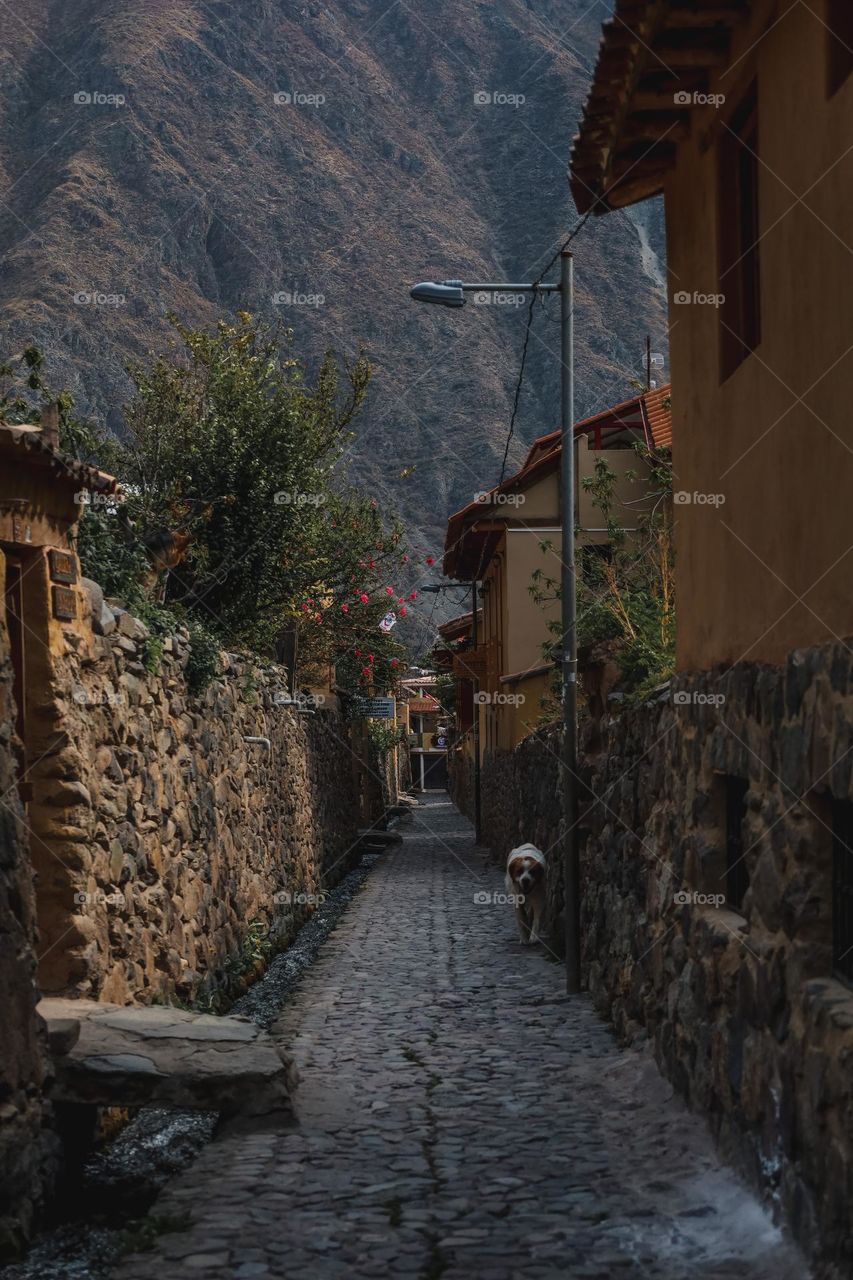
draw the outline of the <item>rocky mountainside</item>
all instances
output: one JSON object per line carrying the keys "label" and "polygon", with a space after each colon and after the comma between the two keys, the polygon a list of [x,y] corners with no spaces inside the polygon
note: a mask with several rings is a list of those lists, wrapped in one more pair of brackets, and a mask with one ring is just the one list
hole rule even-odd
{"label": "rocky mountainside", "polygon": [[[350,354],[363,342],[376,362],[376,380],[352,450],[353,473],[404,515],[418,551],[439,555],[446,515],[499,475],[524,329],[525,308],[497,302],[451,311],[411,303],[407,288],[424,278],[525,279],[537,274],[576,217],[565,176],[569,145],[586,92],[606,0],[433,0],[417,5],[401,0],[91,0],[30,0],[5,12],[0,53],[0,300],[4,356],[33,339],[45,350],[51,384],[71,387],[80,405],[120,432],[126,361],[165,344],[169,310],[194,323],[242,309],[284,318],[311,356],[330,345]],[[640,371],[646,332],[665,351],[660,212],[590,221],[577,241],[578,415],[624,396]],[[525,441],[557,424],[557,302],[553,299],[536,319],[512,460],[519,460]]]}

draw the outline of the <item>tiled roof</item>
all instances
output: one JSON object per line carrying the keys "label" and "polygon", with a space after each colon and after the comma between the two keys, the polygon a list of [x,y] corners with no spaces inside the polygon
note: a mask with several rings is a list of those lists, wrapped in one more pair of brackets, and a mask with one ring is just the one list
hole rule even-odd
{"label": "tiled roof", "polygon": [[83,486],[90,491],[102,493],[115,493],[119,486],[115,478],[92,465],[80,461],[61,451],[44,438],[41,427],[33,424],[11,424],[0,421],[0,447],[7,446],[20,449],[39,458],[53,470],[59,480],[64,478]]}
{"label": "tiled roof", "polygon": [[570,163],[571,189],[579,212],[602,214],[661,193],[667,174],[675,162],[677,146],[690,133],[691,113],[684,105],[696,94],[707,93],[714,74],[727,64],[732,28],[749,14],[749,0],[616,0],[614,16],[603,24],[603,35],[579,131],[573,142]]}

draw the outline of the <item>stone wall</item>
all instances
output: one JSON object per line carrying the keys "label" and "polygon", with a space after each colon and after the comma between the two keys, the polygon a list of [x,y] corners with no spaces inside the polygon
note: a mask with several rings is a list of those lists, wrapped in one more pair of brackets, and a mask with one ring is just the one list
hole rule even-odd
{"label": "stone wall", "polygon": [[[794,653],[784,668],[743,663],[726,674],[682,677],[658,701],[589,728],[595,751],[582,754],[582,769],[591,794],[584,816],[582,857],[584,974],[593,998],[624,1039],[648,1036],[661,1067],[692,1107],[703,1112],[731,1159],[782,1208],[801,1242],[812,1249],[819,1223],[826,1255],[849,1267],[853,1251],[849,1209],[853,1200],[853,992],[831,974],[832,902],[832,801],[853,799],[853,686],[850,649],[839,645]],[[499,857],[522,838],[550,850],[549,923],[560,950],[558,738],[545,732],[525,740],[511,756],[485,762],[483,787],[484,827]],[[725,900],[726,777],[742,778],[748,786],[742,848],[750,886],[738,910]]]}
{"label": "stone wall", "polygon": [[54,654],[53,682],[44,695],[43,711],[53,725],[53,748],[38,771],[32,810],[40,931],[44,958],[38,975],[42,992],[84,995],[120,1003],[157,1000],[210,1001],[253,977],[271,951],[286,944],[313,910],[316,899],[351,867],[358,820],[358,792],[347,726],[338,713],[318,706],[308,713],[279,703],[287,688],[284,670],[222,653],[216,677],[199,697],[192,695],[185,672],[189,650],[186,631],[164,639],[161,654],[138,619],[117,609],[102,615],[97,604],[99,634],[79,638],[68,629],[64,651]]}
{"label": "stone wall", "polygon": [[16,786],[16,756],[21,746],[15,739],[11,665],[4,615],[0,610],[0,1008],[3,1014],[0,1035],[0,1257],[18,1251],[29,1233],[44,1196],[56,1175],[57,1146],[46,1126],[51,1112],[42,1092],[50,1077],[42,1021],[36,1015],[35,903],[27,850],[27,832]]}

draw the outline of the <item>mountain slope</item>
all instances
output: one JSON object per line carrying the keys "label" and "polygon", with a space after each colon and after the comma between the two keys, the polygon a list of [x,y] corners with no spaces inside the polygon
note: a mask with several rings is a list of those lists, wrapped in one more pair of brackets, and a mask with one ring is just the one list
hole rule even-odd
{"label": "mountain slope", "polygon": [[[194,323],[241,309],[282,317],[294,329],[300,349],[315,355],[328,344],[351,354],[363,342],[376,363],[376,381],[352,451],[354,473],[406,518],[419,551],[437,553],[447,512],[498,479],[523,335],[525,309],[510,305],[469,306],[460,312],[415,305],[408,286],[423,278],[526,279],[537,274],[576,217],[565,179],[566,160],[607,5],[580,0],[481,3],[287,0],[76,0],[29,0],[25,20],[7,9],[0,65],[0,306],[4,323],[2,355],[33,339],[47,351],[49,379],[74,389],[79,405],[121,431],[121,404],[129,388],[124,363],[164,344],[169,310]],[[623,214],[589,222],[576,242],[578,416],[623,395],[640,371],[645,334],[665,350],[658,212],[636,221]],[[512,461],[520,459],[524,442],[558,420],[556,299],[536,320]],[[281,293],[314,299],[294,306],[273,302]]]}

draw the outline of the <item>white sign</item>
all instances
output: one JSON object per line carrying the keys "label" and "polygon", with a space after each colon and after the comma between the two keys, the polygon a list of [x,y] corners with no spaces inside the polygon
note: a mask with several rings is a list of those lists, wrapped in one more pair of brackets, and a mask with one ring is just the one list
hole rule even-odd
{"label": "white sign", "polygon": [[390,632],[390,631],[396,623],[396,616],[394,612],[388,612],[379,624],[380,630],[386,633]]}
{"label": "white sign", "polygon": [[363,718],[390,719],[395,719],[395,701],[394,697],[376,696],[377,697],[361,698],[357,700],[356,707],[357,713]]}

